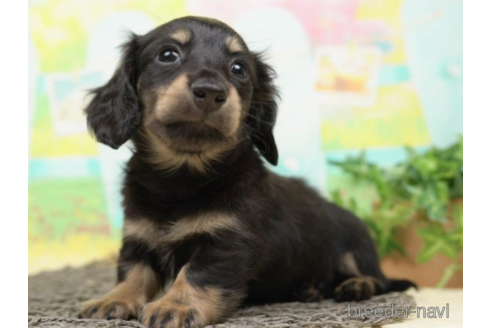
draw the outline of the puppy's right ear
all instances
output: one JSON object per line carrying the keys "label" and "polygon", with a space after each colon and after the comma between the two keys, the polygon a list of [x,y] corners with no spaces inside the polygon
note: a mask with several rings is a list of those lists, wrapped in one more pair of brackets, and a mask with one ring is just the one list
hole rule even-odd
{"label": "puppy's right ear", "polygon": [[93,96],[92,100],[85,110],[87,117],[87,123],[89,131],[95,136],[98,141],[111,147],[117,149],[129,139],[136,131],[139,125],[141,116],[140,105],[136,89],[136,81],[137,77],[136,66],[136,60],[139,36],[132,34],[130,40],[126,43],[122,45],[123,55],[119,66],[112,77],[107,84],[101,87],[91,90]]}
{"label": "puppy's right ear", "polygon": [[278,152],[273,133],[273,128],[275,123],[277,112],[277,100],[279,96],[278,91],[273,82],[275,75],[274,69],[263,60],[261,54],[257,53],[254,56],[257,72],[258,81],[253,94],[252,105],[250,109],[250,116],[248,117],[247,124],[250,128],[250,136],[253,143],[257,148],[262,156],[273,165],[277,165],[278,161]]}

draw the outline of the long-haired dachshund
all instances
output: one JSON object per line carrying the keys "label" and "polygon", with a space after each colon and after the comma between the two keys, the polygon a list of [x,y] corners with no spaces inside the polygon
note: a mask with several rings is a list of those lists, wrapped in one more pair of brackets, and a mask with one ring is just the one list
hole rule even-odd
{"label": "long-haired dachshund", "polygon": [[[123,244],[119,256],[116,286],[101,299],[87,302],[79,316],[87,318],[126,319],[138,317],[147,327],[201,327],[224,319],[244,302],[255,303],[297,301],[316,301],[326,297],[340,301],[356,301],[392,291],[402,291],[414,285],[411,281],[387,279],[380,270],[374,245],[364,224],[353,214],[325,200],[300,180],[281,177],[269,171],[262,163],[261,156],[273,165],[277,164],[278,154],[272,131],[277,113],[277,91],[272,81],[274,72],[257,53],[251,52],[241,37],[224,23],[206,18],[186,17],[171,21],[142,36],[134,35],[124,44],[121,64],[107,84],[94,90],[92,100],[86,109],[88,126],[99,142],[117,148],[131,139],[134,145],[134,153],[127,166],[123,189],[125,216]],[[162,289],[164,296],[156,297]]]}

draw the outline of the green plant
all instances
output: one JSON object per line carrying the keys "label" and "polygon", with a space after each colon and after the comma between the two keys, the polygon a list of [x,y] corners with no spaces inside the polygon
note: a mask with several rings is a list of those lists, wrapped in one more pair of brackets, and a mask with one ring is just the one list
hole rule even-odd
{"label": "green plant", "polygon": [[366,222],[375,240],[378,252],[381,257],[389,255],[395,251],[406,254],[396,238],[397,229],[412,224],[417,226],[417,232],[425,244],[418,257],[418,261],[422,263],[429,260],[439,253],[447,256],[454,261],[445,271],[437,286],[443,287],[456,271],[463,268],[456,263],[463,248],[463,210],[462,205],[463,189],[463,138],[459,137],[456,143],[444,149],[440,149],[433,147],[423,152],[407,147],[407,160],[392,167],[381,167],[367,161],[364,153],[341,162],[330,161],[330,163],[339,167],[353,178],[355,182],[362,183],[375,192],[370,206],[365,206],[362,200],[346,196],[342,190],[336,190],[331,194],[334,202],[354,212]]}

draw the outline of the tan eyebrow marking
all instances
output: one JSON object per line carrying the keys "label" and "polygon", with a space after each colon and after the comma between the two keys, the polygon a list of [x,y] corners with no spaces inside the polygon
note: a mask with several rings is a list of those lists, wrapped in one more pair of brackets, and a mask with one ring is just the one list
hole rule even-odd
{"label": "tan eyebrow marking", "polygon": [[235,53],[242,52],[246,50],[244,46],[242,44],[239,38],[235,36],[229,36],[226,40],[226,42],[228,49],[230,53]]}
{"label": "tan eyebrow marking", "polygon": [[184,44],[188,43],[191,39],[191,33],[187,30],[181,28],[172,33],[171,33],[170,37],[177,42],[184,45]]}

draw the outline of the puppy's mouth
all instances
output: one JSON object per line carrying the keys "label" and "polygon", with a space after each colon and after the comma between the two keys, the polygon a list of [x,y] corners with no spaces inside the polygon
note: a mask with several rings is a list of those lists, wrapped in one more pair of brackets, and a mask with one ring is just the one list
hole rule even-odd
{"label": "puppy's mouth", "polygon": [[190,122],[186,122],[176,122],[167,124],[164,126],[166,133],[170,138],[177,137],[182,138],[186,138],[191,140],[196,139],[223,139],[222,134],[215,128],[204,123]]}
{"label": "puppy's mouth", "polygon": [[182,152],[193,153],[198,153],[208,149],[218,144],[226,141],[222,133],[215,128],[203,122],[198,122],[181,121],[165,124],[163,127],[163,132],[165,139],[170,147],[175,150]]}

